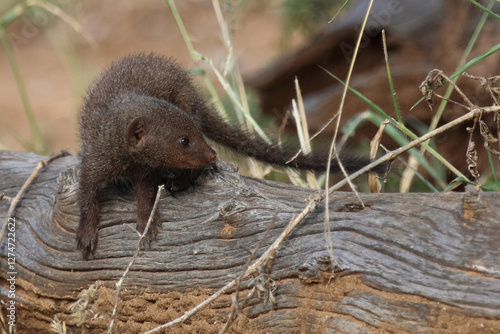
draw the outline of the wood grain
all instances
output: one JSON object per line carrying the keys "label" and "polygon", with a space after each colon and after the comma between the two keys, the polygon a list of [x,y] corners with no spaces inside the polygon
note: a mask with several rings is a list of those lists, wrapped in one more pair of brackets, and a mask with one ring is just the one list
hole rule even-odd
{"label": "wood grain", "polygon": [[[324,233],[324,204],[302,222],[279,248],[270,276],[277,284],[275,305],[254,297],[230,331],[243,333],[250,328],[255,332],[298,333],[324,332],[349,333],[424,333],[476,333],[494,333],[500,330],[500,194],[470,191],[463,193],[423,194],[361,194],[367,208],[363,209],[351,193],[335,192],[329,200],[331,237],[337,262],[336,277],[330,280],[331,264]],[[116,330],[139,332],[172,319],[175,315],[166,307],[161,315],[145,312],[162,300],[169,305],[185,301],[176,311],[182,313],[197,303],[196,296],[209,294],[241,274],[250,253],[261,240],[276,211],[277,220],[256,256],[261,255],[294,216],[304,209],[307,199],[314,191],[280,183],[241,177],[233,163],[218,163],[216,171],[208,169],[192,187],[172,197],[164,193],[159,204],[162,226],[156,242],[141,252],[125,281],[126,290]],[[106,322],[106,313],[112,305],[107,298],[136,249],[139,236],[135,230],[136,206],[130,191],[109,184],[101,208],[101,223],[96,257],[86,262],[76,248],[75,235],[78,219],[77,193],[79,160],[76,155],[56,159],[41,171],[15,210],[18,312],[26,329],[49,323],[55,314],[72,326],[76,323],[66,308],[82,290],[99,280],[101,288],[93,307],[101,311],[102,318],[87,321],[91,332],[101,332]],[[42,157],[32,154],[0,151],[0,192],[13,197]],[[218,332],[230,309],[230,297],[226,296],[213,305],[215,324],[204,323],[204,332]],[[2,270],[1,298],[7,301],[7,243],[4,237],[0,247]],[[178,327],[175,332],[188,332],[200,324],[198,319]],[[6,216],[10,204],[5,199],[0,204],[0,216]],[[241,283],[242,296],[252,287],[252,280]],[[142,298],[144,304],[139,308],[136,303]],[[172,293],[180,293],[173,300]],[[35,323],[25,317],[34,317]]]}

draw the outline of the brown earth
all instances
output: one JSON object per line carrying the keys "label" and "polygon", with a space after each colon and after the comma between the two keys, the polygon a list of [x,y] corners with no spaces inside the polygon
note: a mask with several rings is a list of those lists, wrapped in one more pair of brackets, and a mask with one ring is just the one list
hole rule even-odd
{"label": "brown earth", "polygon": [[[162,293],[145,290],[141,298],[136,298],[137,290],[128,294],[126,290],[121,290],[114,327],[114,333],[142,333],[160,326],[179,317],[208,298],[214,292],[207,290],[190,290],[183,293],[177,292]],[[46,328],[47,318],[44,314],[57,312],[59,320],[65,322],[69,329],[73,329],[77,326],[79,332],[86,334],[106,332],[109,327],[116,291],[105,286],[105,282],[98,282],[94,298],[89,300],[89,310],[82,325],[77,325],[78,315],[67,310],[75,301],[62,301],[56,304],[49,298],[45,303],[38,299],[37,304],[47,306],[34,310],[22,310],[18,317],[23,320],[22,329],[27,332],[50,333],[41,328]],[[300,295],[307,296],[296,311],[304,317],[304,327],[299,333],[322,333],[321,323],[312,323],[308,320],[313,312],[317,319],[321,319],[322,312],[317,310],[317,302],[315,296],[319,294],[331,294],[332,299],[328,304],[340,303],[345,296],[356,291],[375,291],[374,289],[363,284],[363,281],[354,276],[336,277],[334,284],[328,284],[328,278],[312,284],[301,284]],[[453,306],[443,305],[433,316],[436,333],[449,334],[468,334],[475,333],[492,334],[500,332],[500,322],[494,319],[488,320],[482,318],[472,319],[464,317],[463,310]],[[201,310],[185,322],[157,331],[157,333],[219,333],[226,323],[228,315],[231,311],[231,297],[223,294],[210,307]],[[243,310],[241,315],[233,321],[226,333],[253,333],[264,334],[269,332],[256,322],[251,322],[252,316],[251,311]],[[395,293],[376,291],[377,294],[382,294],[385,299],[406,304],[410,306],[428,302],[420,296],[403,295]],[[365,326],[366,331],[373,334],[395,333],[390,325],[382,324],[379,328],[372,326]],[[242,297],[250,291],[245,290],[240,292]],[[135,290],[133,286],[128,286],[127,290]],[[284,280],[277,284],[286,284]],[[332,305],[323,305],[327,309]],[[436,305],[430,302],[430,306]]]}

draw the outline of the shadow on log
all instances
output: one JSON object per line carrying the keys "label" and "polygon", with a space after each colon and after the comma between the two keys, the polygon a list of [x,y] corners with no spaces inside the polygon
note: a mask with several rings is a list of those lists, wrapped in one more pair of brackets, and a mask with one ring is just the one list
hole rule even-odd
{"label": "shadow on log", "polygon": [[[331,238],[337,263],[335,278],[331,277],[332,268],[324,232],[324,204],[303,220],[279,248],[268,275],[277,285],[270,302],[264,302],[264,294],[254,294],[227,333],[499,333],[500,329],[500,194],[469,191],[465,193],[419,194],[362,194],[365,210],[351,193],[339,192],[333,194],[329,201]],[[254,256],[260,256],[293,217],[302,211],[313,191],[281,183],[241,177],[233,163],[219,163],[219,172],[206,171],[193,187],[172,197],[163,192],[158,209],[163,222],[160,233],[150,249],[141,250],[122,287],[115,326],[115,333],[140,333],[176,318],[240,275],[250,254],[262,239],[277,211],[277,218],[262,246]],[[135,229],[136,205],[131,195],[111,185],[101,206],[101,222],[96,257],[86,262],[76,248],[75,235],[78,219],[77,188],[79,158],[75,155],[55,159],[39,173],[15,210],[15,243],[5,235],[1,243],[2,311],[6,320],[6,305],[15,300],[17,333],[48,332],[55,316],[66,323],[69,332],[102,333],[108,327],[113,306],[115,284],[122,275],[137,247],[139,236]],[[32,154],[0,151],[0,192],[13,198],[42,157]],[[231,308],[231,294],[226,294],[182,324],[168,329],[168,333],[216,333],[224,326]],[[97,281],[96,289],[77,304],[88,303],[82,312],[75,312],[78,295]],[[239,287],[241,299],[255,286],[255,280],[247,279]],[[9,282],[10,272],[15,272],[15,299],[8,298],[12,288]],[[0,204],[0,215],[5,218],[10,204],[4,199]],[[15,257],[15,267],[8,267],[13,253]]]}

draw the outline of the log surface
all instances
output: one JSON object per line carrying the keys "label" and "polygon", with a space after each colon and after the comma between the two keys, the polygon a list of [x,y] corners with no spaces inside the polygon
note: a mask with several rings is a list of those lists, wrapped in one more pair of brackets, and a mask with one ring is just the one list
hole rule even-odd
{"label": "log surface", "polygon": [[[353,193],[335,192],[329,199],[331,237],[337,262],[335,278],[331,279],[331,263],[324,232],[324,204],[304,219],[278,249],[270,275],[277,285],[273,303],[254,297],[229,332],[244,332],[250,328],[255,332],[404,333],[475,333],[500,333],[500,194],[470,191],[463,193],[421,194],[361,194],[366,207],[362,208]],[[259,257],[282,231],[289,221],[306,207],[306,201],[313,191],[281,183],[241,177],[233,163],[218,163],[218,171],[206,171],[192,187],[174,196],[163,193],[158,208],[163,221],[158,238],[149,248],[141,250],[125,281],[116,329],[131,332],[141,332],[181,315],[209,294],[239,276],[251,252],[262,239],[276,212],[277,220],[255,256]],[[98,296],[93,305],[95,311],[100,311],[101,317],[87,321],[87,330],[98,333],[104,329],[111,310],[114,284],[119,280],[136,249],[139,236],[135,229],[136,205],[130,192],[108,184],[102,205],[98,247],[94,258],[85,262],[76,247],[75,232],[78,221],[78,156],[67,156],[53,161],[40,172],[25,194],[14,213],[15,223],[16,291],[20,328],[46,328],[55,314],[70,326],[77,324],[66,308],[82,290],[99,280]],[[42,157],[32,154],[0,151],[0,192],[13,198]],[[228,294],[195,319],[177,328],[174,332],[192,331],[217,332],[229,314],[230,298]],[[1,296],[7,301],[7,234],[0,245],[2,275]],[[5,218],[10,204],[5,199],[0,204],[0,215]],[[251,279],[241,283],[241,296],[252,288]],[[165,305],[160,313],[152,312],[161,305]]]}

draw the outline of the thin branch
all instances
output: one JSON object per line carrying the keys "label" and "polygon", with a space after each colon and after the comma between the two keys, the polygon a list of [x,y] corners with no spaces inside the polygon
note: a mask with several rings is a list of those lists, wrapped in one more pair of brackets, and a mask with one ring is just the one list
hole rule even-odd
{"label": "thin branch", "polygon": [[[336,146],[335,144],[340,125],[340,120],[344,105],[353,69],[357,56],[363,35],[363,34],[374,0],[371,0],[367,9],[363,23],[359,33],[354,52],[344,87],[344,89],[337,114],[338,116],[335,130],[334,135],[332,139],[330,148],[329,152],[328,161],[331,162],[332,158],[335,156],[341,171],[350,186],[354,191],[360,202],[363,203],[359,195],[355,190],[355,188],[348,177],[348,175],[339,157]],[[330,169],[330,162],[327,167],[325,186],[325,193],[328,192],[329,177]],[[328,205],[326,205],[325,217],[325,221],[327,221],[329,216]]]}
{"label": "thin branch", "polygon": [[474,106],[468,113],[436,129],[398,149],[391,151],[385,155],[356,172],[329,188],[327,192],[321,191],[315,193],[309,197],[308,204],[298,216],[291,220],[280,235],[264,253],[264,254],[251,265],[240,278],[230,282],[195,307],[188,311],[182,316],[151,330],[143,334],[149,334],[157,332],[158,330],[167,328],[179,323],[183,322],[218,298],[220,296],[236,286],[240,280],[258,272],[259,268],[268,260],[273,258],[277,249],[283,241],[303,219],[315,211],[318,206],[327,196],[347,183],[379,165],[397,158],[401,154],[435,136],[438,134],[450,129],[458,124],[473,118],[479,113],[484,112],[500,112],[500,106],[480,107]]}
{"label": "thin branch", "polygon": [[325,230],[324,233],[327,244],[327,248],[331,258],[332,270],[333,272],[336,262],[333,250],[333,244],[329,234],[331,234],[329,220],[330,220],[328,200],[328,191],[330,171],[332,158],[335,157],[338,165],[346,181],[354,192],[360,203],[364,208],[364,204],[356,189],[356,188],[349,178],[347,173],[341,161],[336,145],[336,139],[339,131],[341,118],[348,89],[354,66],[365,29],[365,28],[374,0],[371,0],[369,4],[359,33],[351,63],[350,64],[339,107],[337,114],[338,116],[333,137],[331,143],[328,155],[328,162],[325,182],[324,197],[326,201],[324,219],[324,226]]}
{"label": "thin branch", "polygon": [[[500,112],[500,106],[480,107],[475,106],[470,112],[450,122],[403,146],[395,150],[391,151],[375,161],[372,162],[366,166],[354,173],[349,175],[348,179],[353,180],[373,168],[385,162],[393,160],[403,153],[414,147],[439,134],[450,129],[459,124],[474,118],[478,113],[485,112]],[[344,179],[328,189],[328,192],[331,193],[345,185],[348,181]]]}
{"label": "thin branch", "polygon": [[[305,209],[295,218],[291,221],[289,223],[281,234],[265,252],[262,256],[253,263],[245,272],[242,277],[245,278],[257,272],[263,263],[273,258],[276,250],[283,241],[291,232],[306,216],[315,211],[318,205],[321,201],[323,199],[324,193],[316,194],[310,197],[309,203]],[[217,298],[231,289],[236,285],[238,280],[236,279],[227,284],[195,307],[188,311],[182,316],[160,326],[143,333],[144,334],[150,334],[183,322],[199,311],[207,306]]]}
{"label": "thin branch", "polygon": [[154,204],[149,217],[148,221],[144,230],[138,242],[137,248],[127,267],[122,275],[120,279],[116,284],[116,290],[113,311],[111,317],[111,321],[107,333],[110,334],[113,332],[114,321],[116,317],[117,307],[119,299],[119,296],[123,282],[127,275],[129,271],[139,254],[141,246],[147,235],[149,228],[154,216],[161,194],[162,190],[164,189],[164,185],[159,185],[158,189]]}
{"label": "thin branch", "polygon": [[0,233],[0,242],[3,238],[9,221],[9,219],[13,218],[15,210],[19,202],[22,198],[33,181],[41,170],[50,163],[54,160],[58,159],[58,158],[66,156],[71,154],[67,150],[64,150],[51,154],[48,158],[40,160],[34,170],[14,198],[11,199],[11,203],[7,215],[7,217]]}
{"label": "thin branch", "polygon": [[254,250],[250,255],[240,275],[237,279],[236,291],[233,295],[232,302],[231,312],[225,325],[218,334],[224,334],[230,327],[233,321],[237,318],[239,310],[245,307],[247,303],[256,291],[255,287],[253,287],[249,294],[244,299],[241,306],[239,306],[239,301],[240,283],[245,279],[244,275],[254,258],[257,251],[261,248],[269,233],[273,227],[277,219],[278,212],[276,210],[271,222],[268,226],[264,235],[261,239],[259,243]]}

